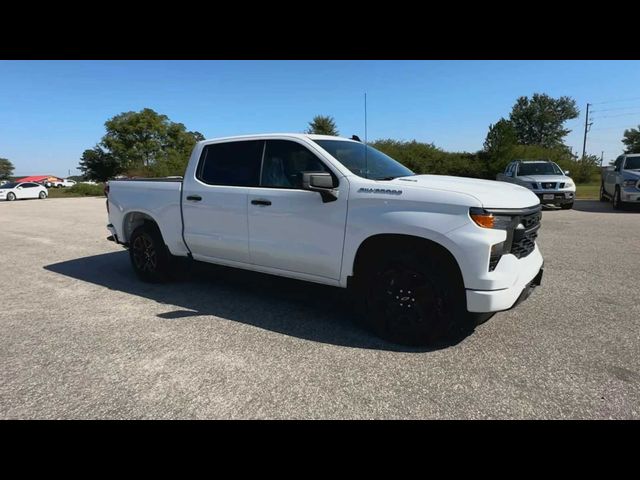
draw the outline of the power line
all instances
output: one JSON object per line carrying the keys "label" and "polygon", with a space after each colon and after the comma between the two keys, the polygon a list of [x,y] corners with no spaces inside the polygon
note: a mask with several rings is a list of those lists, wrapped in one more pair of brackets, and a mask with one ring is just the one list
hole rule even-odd
{"label": "power line", "polygon": [[640,97],[631,97],[633,98],[622,99],[612,100],[601,102],[596,102],[591,105],[598,105],[612,103],[617,103],[621,102],[626,101],[640,100]]}
{"label": "power line", "polygon": [[610,108],[604,109],[594,110],[590,111],[593,113],[600,112],[612,111],[619,110],[623,110],[635,108],[640,108],[640,105],[632,105],[634,106],[620,107]]}
{"label": "power line", "polygon": [[632,112],[620,114],[612,115],[598,116],[594,118],[600,119],[605,118],[613,118],[626,116],[635,115],[640,115],[640,111],[636,111],[638,112]]}

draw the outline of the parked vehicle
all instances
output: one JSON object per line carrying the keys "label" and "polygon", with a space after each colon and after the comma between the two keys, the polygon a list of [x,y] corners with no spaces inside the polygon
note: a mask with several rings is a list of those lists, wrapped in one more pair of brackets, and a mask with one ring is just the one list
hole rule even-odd
{"label": "parked vehicle", "polygon": [[529,189],[495,181],[436,175],[417,175],[385,154],[356,140],[322,135],[276,134],[224,138],[199,142],[192,153],[183,179],[114,180],[106,185],[110,238],[128,247],[133,268],[142,281],[162,282],[171,276],[173,256],[182,257],[351,289],[356,295],[363,319],[378,335],[398,343],[425,344],[452,333],[476,314],[510,309],[526,298],[541,281],[543,260],[536,243],[541,216],[539,200]]}
{"label": "parked vehicle", "polygon": [[568,175],[568,171],[563,171],[556,163],[546,160],[527,161],[523,160],[516,160],[508,164],[504,172],[497,175],[496,179],[500,181],[514,183],[529,189],[539,198],[542,204],[551,204],[559,206],[563,209],[571,209],[574,203],[576,188],[575,184]]}
{"label": "parked vehicle", "polygon": [[640,203],[640,154],[625,154],[618,157],[613,166],[602,169],[602,175],[600,193],[600,200],[605,201],[612,200],[614,210],[624,208],[627,204]]}
{"label": "parked vehicle", "polygon": [[47,181],[45,185],[45,186],[49,188],[53,187],[54,188],[60,188],[71,187],[75,185],[77,183],[73,180],[67,179],[61,179],[63,180]]}
{"label": "parked vehicle", "polygon": [[37,198],[44,199],[48,197],[47,189],[42,185],[32,182],[24,182],[20,183],[14,182],[11,182],[0,185],[0,200],[12,201],[19,199]]}

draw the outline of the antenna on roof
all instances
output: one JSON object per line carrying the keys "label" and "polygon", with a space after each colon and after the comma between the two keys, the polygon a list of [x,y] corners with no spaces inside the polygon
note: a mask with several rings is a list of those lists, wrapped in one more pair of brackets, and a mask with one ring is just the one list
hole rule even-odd
{"label": "antenna on roof", "polygon": [[361,142],[361,139],[356,135],[352,135],[351,139],[356,141]]}
{"label": "antenna on roof", "polygon": [[368,178],[368,172],[367,151],[367,95],[365,91],[364,96],[364,115],[365,137],[364,149],[365,157],[365,167],[366,177],[364,178]]}

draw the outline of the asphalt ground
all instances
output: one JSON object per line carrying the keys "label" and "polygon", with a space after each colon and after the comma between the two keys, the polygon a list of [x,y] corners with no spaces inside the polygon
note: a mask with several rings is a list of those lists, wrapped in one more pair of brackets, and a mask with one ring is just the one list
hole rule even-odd
{"label": "asphalt ground", "polygon": [[640,415],[640,210],[617,212],[597,201],[576,201],[575,210],[544,210],[539,244],[546,262],[542,284],[527,301],[510,311],[498,314],[456,343],[434,349],[412,349],[384,343],[352,323],[343,290],[220,267],[199,266],[176,282],[160,286],[141,283],[134,275],[125,249],[107,241],[105,198],[74,198],[0,202],[0,418],[416,418],[469,419],[502,418],[639,419]]}

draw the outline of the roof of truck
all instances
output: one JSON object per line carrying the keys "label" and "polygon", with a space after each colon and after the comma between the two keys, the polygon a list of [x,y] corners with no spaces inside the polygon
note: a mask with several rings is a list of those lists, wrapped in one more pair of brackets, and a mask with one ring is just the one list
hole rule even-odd
{"label": "roof of truck", "polygon": [[234,136],[211,138],[204,140],[206,142],[208,141],[221,140],[244,139],[258,137],[264,138],[273,137],[284,137],[305,138],[313,140],[337,140],[353,142],[354,140],[349,138],[337,136],[323,135],[299,133],[288,133],[285,132],[281,133],[263,133],[249,134]]}
{"label": "roof of truck", "polygon": [[553,163],[553,161],[551,160],[546,160],[542,159],[536,160],[522,160],[516,159],[518,160],[514,160],[514,161],[522,163]]}

